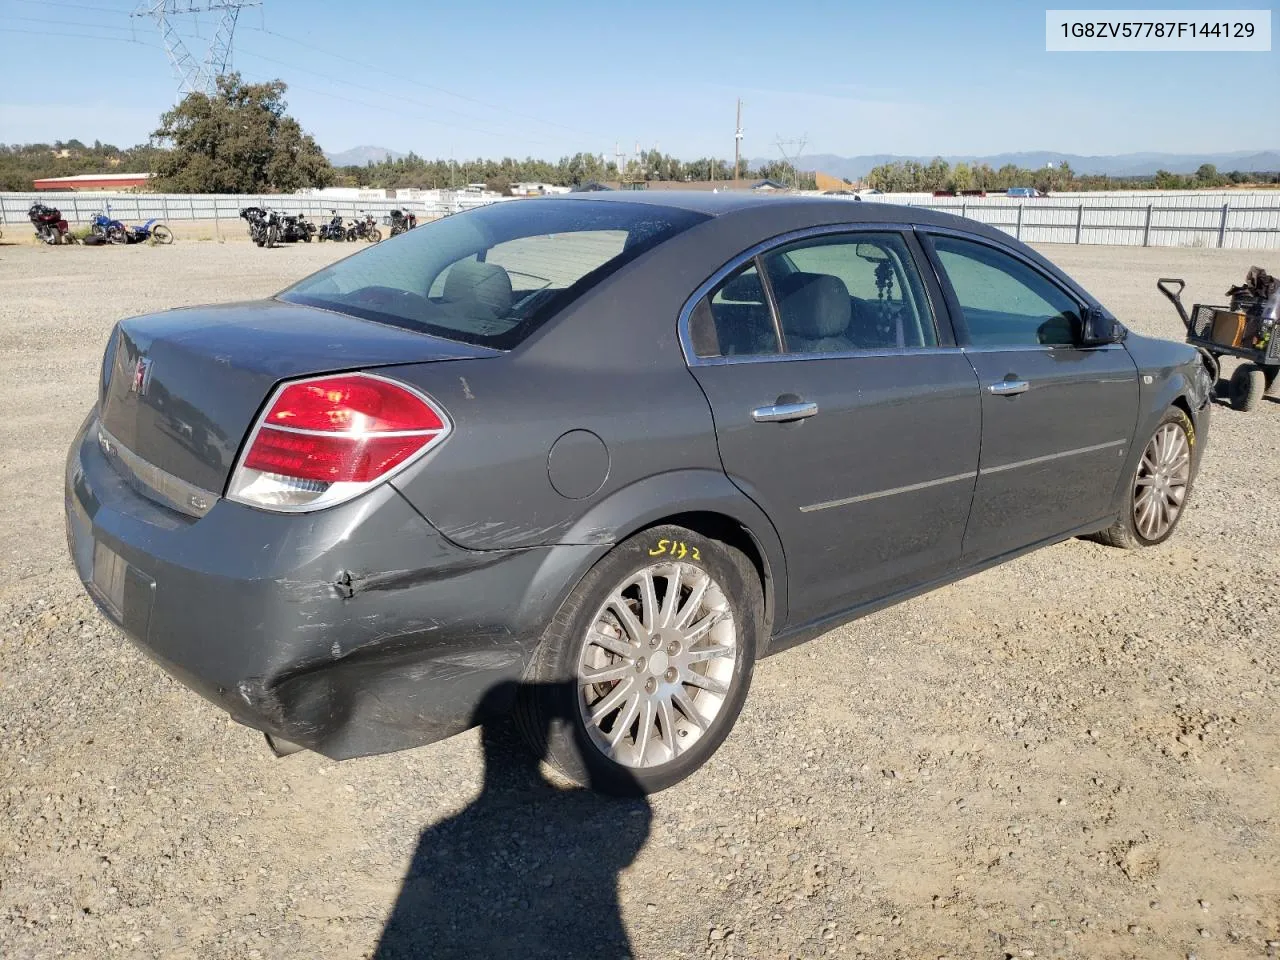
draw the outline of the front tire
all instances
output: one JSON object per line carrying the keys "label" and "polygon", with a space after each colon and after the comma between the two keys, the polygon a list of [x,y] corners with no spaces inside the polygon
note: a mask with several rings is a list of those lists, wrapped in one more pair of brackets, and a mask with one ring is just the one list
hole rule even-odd
{"label": "front tire", "polygon": [[1191,420],[1181,408],[1171,407],[1164,415],[1144,448],[1130,483],[1124,512],[1114,525],[1088,538],[1105,545],[1126,549],[1159,545],[1172,536],[1183,513],[1191,490],[1193,469],[1195,462],[1195,431]]}
{"label": "front tire", "polygon": [[166,245],[173,243],[174,237],[170,229],[162,223],[153,227],[151,231],[152,239],[157,243]]}
{"label": "front tire", "polygon": [[741,551],[683,528],[668,525],[652,528],[617,546],[584,577],[548,627],[530,665],[517,705],[517,723],[531,747],[571,780],[604,792],[623,795],[646,794],[665,789],[693,773],[711,757],[733,727],[747,695],[764,624],[762,587],[755,568]]}

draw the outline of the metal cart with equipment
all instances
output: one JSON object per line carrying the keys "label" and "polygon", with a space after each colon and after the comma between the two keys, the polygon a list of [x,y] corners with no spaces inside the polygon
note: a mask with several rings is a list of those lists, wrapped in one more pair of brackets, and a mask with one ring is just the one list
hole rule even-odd
{"label": "metal cart with equipment", "polygon": [[1243,411],[1253,410],[1260,404],[1264,395],[1275,391],[1280,372],[1280,282],[1254,267],[1245,286],[1230,288],[1231,303],[1227,306],[1196,304],[1189,313],[1179,297],[1186,284],[1182,279],[1159,279],[1156,286],[1174,305],[1187,331],[1186,341],[1212,357],[1216,366],[1221,356],[1235,356],[1245,361],[1236,368],[1230,379],[1227,392],[1232,408]]}

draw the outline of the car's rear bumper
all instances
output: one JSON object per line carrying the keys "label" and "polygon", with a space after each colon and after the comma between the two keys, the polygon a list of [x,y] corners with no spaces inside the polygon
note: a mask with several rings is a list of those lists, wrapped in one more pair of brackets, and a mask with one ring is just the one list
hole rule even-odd
{"label": "car's rear bumper", "polygon": [[275,514],[221,500],[198,521],[161,506],[132,488],[98,449],[96,419],[89,417],[72,445],[67,462],[65,500],[69,549],[81,579],[103,613],[168,672],[242,723],[336,759],[401,749],[449,736],[479,722],[475,710],[491,689],[519,677],[543,628],[597,547],[560,546],[508,551],[464,551],[441,536],[388,484],[354,501],[313,514]]}

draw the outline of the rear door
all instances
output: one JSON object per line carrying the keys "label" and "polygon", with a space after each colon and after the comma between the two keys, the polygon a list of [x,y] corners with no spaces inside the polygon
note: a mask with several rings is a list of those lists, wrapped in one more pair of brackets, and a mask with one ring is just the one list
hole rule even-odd
{"label": "rear door", "polygon": [[1007,247],[973,237],[938,233],[929,237],[956,321],[957,334],[981,384],[982,440],[978,481],[963,550],[975,562],[1067,533],[1103,517],[1109,508],[1136,424],[1138,391],[1137,368],[1122,344],[1082,347],[1078,343],[1083,305],[1077,296],[1036,264]]}
{"label": "rear door", "polygon": [[958,565],[977,466],[981,406],[974,371],[954,343],[945,320],[940,334],[931,305],[941,294],[917,267],[915,241],[907,233],[883,230],[822,232],[765,250],[722,272],[691,312],[687,340],[693,372],[712,406],[722,461],[730,477],[769,514],[781,537],[787,557],[791,625],[803,624],[937,576]]}

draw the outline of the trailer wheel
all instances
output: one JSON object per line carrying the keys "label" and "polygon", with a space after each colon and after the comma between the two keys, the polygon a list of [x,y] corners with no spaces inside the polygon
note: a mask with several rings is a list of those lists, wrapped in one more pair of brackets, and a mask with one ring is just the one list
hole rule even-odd
{"label": "trailer wheel", "polygon": [[1280,394],[1277,390],[1277,383],[1280,383],[1280,365],[1275,365],[1264,368],[1265,385],[1265,392],[1269,395],[1274,396]]}
{"label": "trailer wheel", "polygon": [[1254,410],[1261,402],[1267,389],[1266,372],[1262,367],[1255,364],[1245,363],[1237,367],[1232,376],[1229,385],[1229,394],[1231,406],[1238,411],[1247,412]]}

